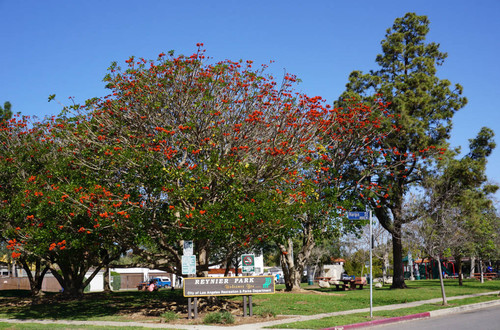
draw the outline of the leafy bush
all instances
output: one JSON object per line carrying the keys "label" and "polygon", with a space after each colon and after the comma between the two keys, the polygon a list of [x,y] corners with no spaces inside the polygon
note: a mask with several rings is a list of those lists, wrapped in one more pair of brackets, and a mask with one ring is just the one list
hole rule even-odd
{"label": "leafy bush", "polygon": [[276,316],[276,312],[273,310],[269,308],[264,308],[259,311],[258,314],[259,315],[264,318],[270,317],[274,317],[273,318]]}
{"label": "leafy bush", "polygon": [[173,321],[178,319],[179,317],[180,316],[176,313],[172,311],[167,311],[160,315],[166,322],[168,322]]}
{"label": "leafy bush", "polygon": [[115,272],[111,272],[112,281],[111,282],[111,286],[113,291],[117,291],[120,290],[121,286],[121,276],[119,273]]}
{"label": "leafy bush", "polygon": [[223,312],[215,312],[207,314],[204,318],[203,321],[204,324],[215,324],[213,323],[220,324],[232,324],[236,321],[234,317],[230,312],[226,311],[221,311]]}

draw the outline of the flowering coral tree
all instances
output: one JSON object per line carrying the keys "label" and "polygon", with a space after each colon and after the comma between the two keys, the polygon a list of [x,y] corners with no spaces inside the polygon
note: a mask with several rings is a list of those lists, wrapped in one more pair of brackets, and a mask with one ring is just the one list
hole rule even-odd
{"label": "flowering coral tree", "polygon": [[[128,202],[136,205],[132,218],[140,218],[134,228],[137,240],[135,250],[143,250],[145,259],[158,266],[159,257],[180,272],[181,240],[194,240],[200,274],[208,269],[211,257],[216,258],[218,247],[224,246],[229,254],[237,249],[260,241],[279,230],[286,230],[291,227],[280,214],[288,212],[289,197],[282,195],[276,185],[280,180],[297,176],[304,159],[301,155],[306,145],[316,138],[324,109],[317,98],[310,98],[291,92],[296,78],[287,74],[280,85],[264,72],[265,67],[253,70],[251,61],[243,62],[224,61],[207,65],[203,50],[189,56],[160,55],[156,62],[130,57],[124,70],[113,64],[105,80],[112,92],[108,97],[88,101],[79,111],[72,124],[75,131],[65,138],[69,142],[64,151],[81,155],[78,164],[107,175],[100,175],[101,182],[107,186],[120,184],[122,189],[128,192]],[[80,147],[92,152],[92,157],[80,151]],[[107,166],[101,168],[105,158]]]}
{"label": "flowering coral tree", "polygon": [[[12,250],[12,256],[19,259],[25,266],[30,260],[37,265],[32,287],[36,294],[40,289],[43,275],[50,269],[68,295],[79,295],[101,268],[119,255],[125,240],[122,230],[122,221],[114,221],[118,213],[126,214],[124,210],[115,211],[116,199],[123,200],[119,190],[100,185],[99,173],[75,164],[74,158],[76,154],[61,153],[63,144],[55,129],[64,129],[64,124],[51,120],[41,123],[29,123],[26,118],[12,120],[2,127],[2,146],[0,159],[2,167],[2,200],[1,215],[4,220],[3,236],[8,237],[8,248]],[[93,273],[86,275],[92,267]],[[29,266],[25,267],[30,276]]]}

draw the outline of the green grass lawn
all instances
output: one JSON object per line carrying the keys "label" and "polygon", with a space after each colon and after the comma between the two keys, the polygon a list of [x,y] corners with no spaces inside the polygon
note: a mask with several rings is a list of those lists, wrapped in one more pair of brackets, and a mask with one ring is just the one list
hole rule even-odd
{"label": "green grass lawn", "polygon": [[[465,305],[494,300],[500,300],[500,296],[496,295],[491,295],[455,300],[449,301],[448,305],[444,306],[440,303],[434,304],[424,304],[419,306],[394,310],[380,311],[373,312],[373,319],[388,318],[409,315],[427,312],[440,309],[456,307]],[[356,313],[354,314],[343,315],[321,318],[322,319],[283,324],[274,326],[271,328],[288,329],[286,328],[297,329],[320,329],[337,326],[341,326],[350,324],[367,322],[371,320],[368,313]]]}
{"label": "green grass lawn", "polygon": [[58,294],[49,293],[40,301],[32,301],[28,291],[19,290],[10,290],[8,291],[0,291],[0,318],[31,319],[71,320],[112,321],[132,321],[126,316],[137,312],[145,308],[161,308],[165,302],[174,301],[180,303],[187,303],[187,299],[182,296],[182,290],[173,291],[165,290],[154,292],[132,291],[114,292],[110,294],[94,293],[86,293],[82,299],[65,299]]}
{"label": "green grass lawn", "polygon": [[[60,295],[54,294],[46,294],[47,298],[39,302],[31,300],[27,291],[0,291],[0,318],[23,319],[49,319],[109,321],[144,321],[140,319],[129,317],[134,314],[139,314],[145,309],[158,309],[165,308],[165,302],[175,302],[179,304],[187,304],[187,298],[182,297],[182,290],[162,290],[158,292],[131,291],[115,292],[108,295],[97,293],[87,293],[81,300],[71,300],[61,299]],[[369,289],[341,292],[334,289],[321,289],[305,285],[307,292],[295,293],[287,293],[280,291],[272,295],[257,295],[253,296],[254,308],[254,314],[299,315],[308,315],[356,309],[369,307]],[[378,306],[402,303],[441,297],[440,289],[438,280],[422,280],[420,281],[407,281],[408,289],[400,290],[392,290],[388,287],[373,290],[373,305]],[[446,292],[448,297],[500,290],[500,280],[488,281],[482,284],[475,280],[465,280],[462,287],[458,286],[458,281],[454,280],[445,281]],[[149,317],[149,321],[160,321],[159,317]],[[229,297],[226,299],[242,300],[242,297]]]}
{"label": "green grass lawn", "polygon": [[[335,288],[323,289],[316,288],[313,290],[325,293],[325,295],[297,293],[292,294],[288,293],[278,293],[274,295],[258,296],[254,296],[254,310],[257,314],[261,309],[274,311],[276,314],[289,315],[308,315],[364,308],[369,308],[369,286],[364,289],[352,291],[336,291]],[[388,286],[378,289],[373,288],[373,307],[378,306],[396,304],[435,298],[440,298],[441,294],[439,280],[422,280],[418,281],[405,281],[409,288],[404,290],[396,289],[392,289]],[[464,280],[464,285],[460,287],[457,280],[445,280],[445,290],[448,297],[472,294],[476,293],[494,291],[500,291],[500,280],[488,281],[482,284],[476,280]]]}

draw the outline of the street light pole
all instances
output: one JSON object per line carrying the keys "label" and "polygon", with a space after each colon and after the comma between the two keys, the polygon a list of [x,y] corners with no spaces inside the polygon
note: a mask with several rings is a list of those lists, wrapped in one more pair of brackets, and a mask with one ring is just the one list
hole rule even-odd
{"label": "street light pole", "polygon": [[372,220],[372,212],[370,209],[369,214],[369,219],[370,225],[369,223],[370,230],[369,228],[370,236],[370,250],[369,254],[370,272],[370,318],[373,318],[372,308],[373,302],[373,282],[372,261],[372,257],[373,241]]}

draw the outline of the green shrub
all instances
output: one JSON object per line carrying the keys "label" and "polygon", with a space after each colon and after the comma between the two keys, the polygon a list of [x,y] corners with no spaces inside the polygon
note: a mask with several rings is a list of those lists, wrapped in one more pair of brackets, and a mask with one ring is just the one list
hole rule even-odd
{"label": "green shrub", "polygon": [[232,324],[236,321],[234,317],[230,312],[226,311],[221,311],[223,312],[215,312],[207,314],[204,318],[203,321],[204,324]]}
{"label": "green shrub", "polygon": [[264,308],[259,311],[257,315],[259,315],[264,318],[270,317],[274,317],[273,318],[276,316],[276,312],[273,310],[269,308]]}
{"label": "green shrub", "polygon": [[120,290],[121,286],[121,276],[119,273],[115,272],[111,272],[112,281],[111,283],[111,287],[113,291],[117,291]]}
{"label": "green shrub", "polygon": [[173,321],[178,319],[179,317],[180,316],[176,313],[172,311],[167,311],[160,315],[166,322],[168,322]]}

